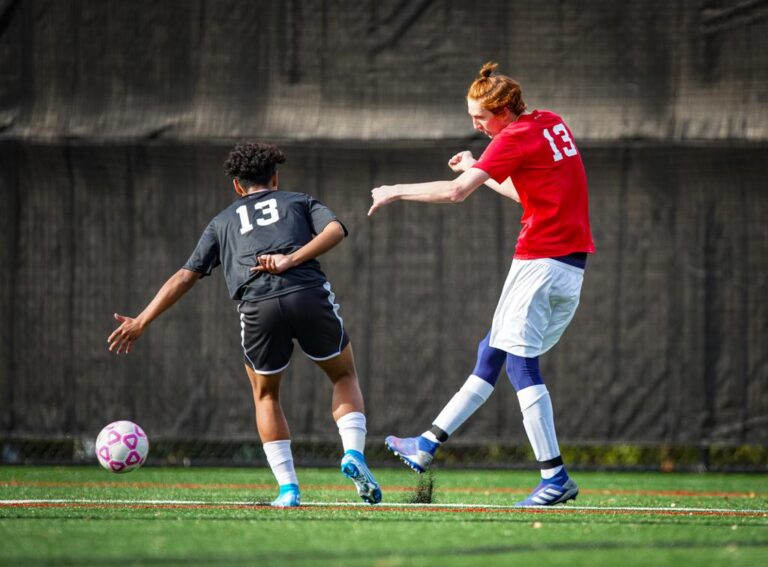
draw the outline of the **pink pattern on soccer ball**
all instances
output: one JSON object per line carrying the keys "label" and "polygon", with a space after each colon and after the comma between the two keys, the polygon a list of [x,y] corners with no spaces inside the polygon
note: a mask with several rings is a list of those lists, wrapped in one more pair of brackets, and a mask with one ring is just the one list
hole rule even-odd
{"label": "pink pattern on soccer ball", "polygon": [[117,431],[111,430],[108,437],[108,441],[107,441],[109,445],[113,445],[117,443],[121,440],[121,436]]}
{"label": "pink pattern on soccer ball", "polygon": [[119,472],[123,470],[126,466],[125,464],[120,462],[115,461],[111,461],[110,460],[109,465],[114,472]]}
{"label": "pink pattern on soccer ball", "polygon": [[131,433],[123,436],[123,443],[131,449],[135,449],[138,444],[138,438],[135,434]]}
{"label": "pink pattern on soccer ball", "polygon": [[146,438],[146,434],[145,433],[141,427],[137,425],[135,425],[135,431],[137,435],[141,438]]}
{"label": "pink pattern on soccer ball", "polygon": [[109,462],[110,456],[110,452],[108,447],[104,446],[99,449],[98,455],[104,460]]}
{"label": "pink pattern on soccer ball", "polygon": [[131,451],[127,456],[125,460],[125,464],[129,466],[131,466],[135,465],[141,461],[141,458],[139,454],[135,451]]}

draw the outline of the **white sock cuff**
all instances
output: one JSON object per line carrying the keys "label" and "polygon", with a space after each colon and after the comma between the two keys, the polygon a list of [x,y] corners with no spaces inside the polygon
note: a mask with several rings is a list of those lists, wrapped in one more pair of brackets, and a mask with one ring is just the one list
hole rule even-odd
{"label": "white sock cuff", "polygon": [[288,461],[292,461],[291,442],[290,440],[279,440],[277,441],[269,442],[262,444],[270,467],[274,467]]}
{"label": "white sock cuff", "polygon": [[353,428],[362,430],[363,432],[367,432],[366,425],[366,418],[364,414],[360,412],[351,412],[344,415],[336,421],[337,426],[340,430],[344,428]]}
{"label": "white sock cuff", "polygon": [[549,395],[547,388],[544,384],[538,384],[536,385],[532,385],[517,392],[517,394],[521,410],[524,411],[536,403],[541,398]]}
{"label": "white sock cuff", "polygon": [[494,386],[476,375],[470,375],[461,388],[463,390],[469,393],[479,396],[484,403],[486,401],[494,391]]}

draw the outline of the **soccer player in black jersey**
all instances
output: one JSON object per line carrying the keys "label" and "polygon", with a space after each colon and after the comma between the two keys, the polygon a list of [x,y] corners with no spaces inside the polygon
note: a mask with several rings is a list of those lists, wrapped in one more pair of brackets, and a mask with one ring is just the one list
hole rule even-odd
{"label": "soccer player in black jersey", "polygon": [[316,257],[336,246],[347,235],[347,230],[330,209],[309,195],[279,190],[277,166],[286,161],[283,152],[271,144],[249,143],[236,146],[223,165],[239,198],[209,222],[188,262],[163,285],[154,298],[136,318],[114,314],[120,325],[108,338],[110,352],[127,353],[148,325],[216,267],[221,265],[230,295],[238,302],[245,368],[252,385],[258,431],[269,463],[281,489],[272,506],[291,507],[300,505],[300,494],[290,446],[289,428],[279,400],[279,389],[283,372],[289,364],[295,339],[308,357],[315,361],[333,383],[332,414],[337,424],[345,452],[341,462],[341,472],[354,482],[361,498],[372,505],[381,501],[381,490],[367,466],[363,455],[366,431],[363,397],[359,385],[351,346],[333,293]]}

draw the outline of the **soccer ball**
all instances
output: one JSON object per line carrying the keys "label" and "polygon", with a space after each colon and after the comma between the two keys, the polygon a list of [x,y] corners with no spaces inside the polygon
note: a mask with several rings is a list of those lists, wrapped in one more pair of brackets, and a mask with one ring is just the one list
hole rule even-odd
{"label": "soccer ball", "polygon": [[125,473],[141,467],[145,462],[149,448],[148,438],[140,426],[130,421],[124,420],[111,423],[102,429],[97,438],[95,446],[96,455],[101,466],[113,473]]}

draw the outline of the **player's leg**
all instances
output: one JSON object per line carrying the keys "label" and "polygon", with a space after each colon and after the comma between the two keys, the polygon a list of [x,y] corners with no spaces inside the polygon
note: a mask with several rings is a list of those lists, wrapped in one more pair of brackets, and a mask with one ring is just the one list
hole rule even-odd
{"label": "player's leg", "polygon": [[332,408],[332,415],[337,425],[344,451],[341,463],[341,472],[355,483],[359,496],[369,504],[379,503],[382,498],[381,489],[367,465],[364,454],[367,429],[362,392],[361,392],[355,366],[353,353],[351,344],[347,343],[339,355],[327,360],[317,360],[316,362],[324,371],[333,385]]}
{"label": "player's leg", "polygon": [[338,428],[344,450],[341,465],[341,472],[355,483],[359,496],[365,501],[372,504],[380,502],[382,497],[381,490],[365,461],[366,420],[362,393],[360,389],[352,348],[339,313],[339,305],[335,303],[335,297],[329,283],[325,285],[303,290],[280,298],[282,309],[290,318],[295,336],[305,354],[325,372],[333,385],[332,407],[331,411]]}
{"label": "player's leg", "polygon": [[507,372],[516,390],[523,418],[524,427],[540,469],[542,480],[529,497],[517,504],[521,506],[535,506],[552,505],[576,498],[578,491],[577,485],[569,476],[563,464],[556,433],[551,399],[539,370],[539,357],[522,357],[510,354],[507,358]]}
{"label": "player's leg", "polygon": [[[517,391],[525,428],[541,470],[542,481],[527,498],[517,504],[528,506],[551,505],[577,498],[578,487],[568,473],[563,463],[556,436],[551,398],[539,371],[538,358],[523,358],[508,355],[508,373]],[[578,306],[583,278],[583,269],[558,263],[552,265],[552,284],[550,294],[550,316],[542,338],[541,354],[545,353],[557,343],[574,316]]]}
{"label": "player's leg", "polygon": [[432,428],[414,438],[400,438],[389,435],[385,440],[386,447],[400,458],[415,471],[422,473],[429,467],[439,446],[443,443],[472,415],[487,401],[493,391],[506,356],[506,352],[490,347],[489,343],[490,331],[479,344],[475,368],[460,389],[451,399],[434,420]]}
{"label": "player's leg", "polygon": [[245,368],[251,383],[256,413],[256,420],[257,430],[263,443],[269,443],[282,440],[290,439],[289,427],[280,403],[279,396],[282,372],[266,375],[258,373],[246,365]]}
{"label": "player's leg", "polygon": [[[497,309],[492,330],[492,344],[505,348],[509,353],[507,357],[507,373],[517,393],[526,432],[541,470],[542,480],[530,496],[517,504],[531,506],[552,505],[575,498],[579,489],[564,469],[556,434],[551,399],[539,369],[539,356],[556,343],[573,314],[565,321],[562,311],[575,310],[575,305],[566,306],[561,295],[562,280],[572,277],[552,260],[540,261],[514,262]],[[566,271],[578,269],[567,267]]]}
{"label": "player's leg", "polygon": [[[363,396],[360,388],[355,364],[353,351],[351,343],[347,342],[339,355],[327,360],[315,360],[316,364],[323,370],[330,380],[333,386],[331,409],[333,419],[337,422],[345,416],[352,414],[359,414],[364,415],[365,410]],[[356,438],[347,441],[362,453],[363,447],[359,445],[360,440]],[[362,440],[364,444],[364,435]]]}
{"label": "player's leg", "polygon": [[293,345],[288,326],[282,316],[277,300],[271,299],[252,303],[243,301],[238,308],[241,320],[241,337],[246,371],[251,383],[256,413],[256,424],[269,465],[279,485],[279,494],[271,505],[282,507],[298,506],[300,502],[300,493],[292,456],[289,428],[279,400],[280,384],[283,370],[288,366],[292,352]]}
{"label": "player's leg", "polygon": [[490,346],[490,330],[478,345],[476,364],[472,372],[460,389],[433,421],[433,427],[422,435],[433,442],[443,443],[472,415],[487,401],[493,391],[506,356],[505,352]]}
{"label": "player's leg", "polygon": [[246,364],[246,371],[251,382],[255,407],[257,428],[269,465],[279,485],[279,495],[272,503],[274,507],[291,507],[300,505],[300,492],[292,455],[289,427],[280,403],[279,395],[282,372],[267,375],[256,372]]}

